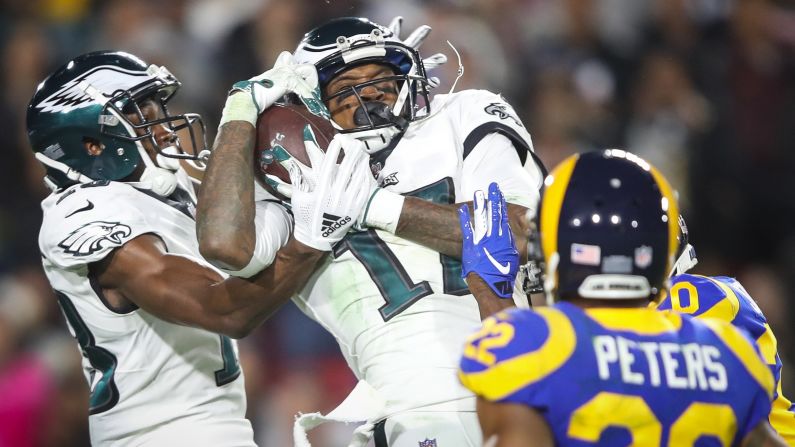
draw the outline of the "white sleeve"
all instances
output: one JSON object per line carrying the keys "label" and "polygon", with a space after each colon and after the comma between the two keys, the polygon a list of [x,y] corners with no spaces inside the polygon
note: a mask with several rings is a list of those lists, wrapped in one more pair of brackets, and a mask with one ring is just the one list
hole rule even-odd
{"label": "white sleeve", "polygon": [[222,270],[233,276],[247,278],[252,276],[266,268],[272,263],[278,250],[282,248],[288,241],[292,230],[292,218],[284,206],[278,202],[265,200],[254,203],[256,207],[255,220],[255,246],[253,256],[247,265],[238,271]]}
{"label": "white sleeve", "polygon": [[543,175],[539,167],[532,160],[528,160],[527,167],[523,166],[516,149],[510,139],[500,133],[491,133],[483,137],[464,160],[462,176],[462,192],[464,201],[471,201],[476,190],[488,191],[488,187],[491,182],[497,182],[504,195],[507,202],[523,206],[534,211],[537,209]]}
{"label": "white sleeve", "polygon": [[42,254],[59,268],[68,269],[83,266],[100,261],[116,249],[142,234],[149,233],[160,234],[147,216],[152,214],[140,204],[139,193],[127,185],[111,182],[96,182],[91,184],[73,187],[62,193],[57,201],[48,199],[40,234],[39,241]]}

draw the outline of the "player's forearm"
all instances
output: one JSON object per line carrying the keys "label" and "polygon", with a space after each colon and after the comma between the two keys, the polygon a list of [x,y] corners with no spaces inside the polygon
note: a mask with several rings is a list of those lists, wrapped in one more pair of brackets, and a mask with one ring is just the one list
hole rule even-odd
{"label": "player's forearm", "polygon": [[[248,279],[232,277],[222,280],[217,273],[209,269],[196,269],[191,260],[175,256],[168,271],[158,277],[162,284],[155,289],[159,295],[156,299],[148,300],[145,309],[165,320],[238,338],[247,336],[302,288],[325,253],[310,248],[294,240],[290,240],[278,253],[273,263],[263,271]],[[176,284],[173,278],[178,278]]]}
{"label": "player's forearm", "polygon": [[162,240],[152,234],[144,234],[128,242],[101,261],[91,265],[91,271],[105,295],[114,298],[115,302],[123,298],[160,319],[238,338],[248,334],[292,296],[304,285],[325,253],[291,240],[277,253],[274,261],[268,268],[251,278],[230,277],[224,280],[221,274],[188,256],[168,253]]}
{"label": "player's forearm", "polygon": [[484,445],[496,447],[554,447],[554,440],[550,428],[543,418],[538,412],[523,404],[517,403],[502,403],[490,402],[479,396],[477,402],[477,411],[479,420],[483,433]]}
{"label": "player's forearm", "polygon": [[239,269],[248,264],[254,250],[255,243],[253,158],[252,153],[255,137],[254,127],[243,121],[231,121],[221,126],[203,181],[197,209],[197,234],[200,251],[204,257],[215,265],[233,270]]}
{"label": "player's forearm", "polygon": [[[460,260],[461,256],[462,236],[457,211],[459,204],[439,204],[412,197],[406,197],[402,209],[395,234],[449,256]],[[521,260],[526,262],[526,227],[524,216],[527,209],[518,205],[508,204],[510,224]]]}
{"label": "player's forearm", "polygon": [[218,306],[213,313],[224,316],[227,334],[235,338],[240,338],[249,334],[266,320],[304,286],[315,270],[318,263],[322,260],[326,253],[313,249],[293,239],[292,239],[276,254],[276,258],[270,266],[252,278],[244,279],[231,277],[213,287],[220,288]]}
{"label": "player's forearm", "polygon": [[224,280],[216,271],[199,265],[188,257],[167,255],[159,266],[141,268],[142,274],[134,275],[117,290],[143,309],[164,320],[179,324],[203,329],[237,338],[245,337],[302,288],[325,253],[311,248],[291,239],[277,254],[273,263],[263,271],[248,279],[230,277]]}
{"label": "player's forearm", "polygon": [[458,205],[439,204],[412,197],[406,197],[402,209],[395,233],[396,235],[420,244],[446,255],[461,259],[461,242],[462,238],[456,210]]}
{"label": "player's forearm", "polygon": [[480,312],[481,320],[482,320],[500,311],[514,306],[513,299],[503,299],[497,296],[485,282],[475,273],[469,273],[466,278],[467,285],[477,301]]}

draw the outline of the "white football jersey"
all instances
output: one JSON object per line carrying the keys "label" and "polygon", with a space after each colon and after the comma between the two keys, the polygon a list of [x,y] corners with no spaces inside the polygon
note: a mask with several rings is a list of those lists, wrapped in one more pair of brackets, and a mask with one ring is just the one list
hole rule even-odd
{"label": "white football jersey", "polygon": [[[357,377],[366,381],[386,399],[387,414],[425,408],[434,411],[475,411],[475,398],[457,381],[457,368],[466,337],[481,324],[478,306],[461,276],[461,262],[386,231],[372,230],[349,233],[335,248],[295,299],[300,308],[335,336],[347,361]],[[378,152],[371,159],[379,184],[392,192],[445,204],[471,201],[475,190],[487,190],[489,182],[497,181],[509,201],[534,208],[542,176],[540,168],[525,169],[521,163],[533,157],[530,136],[507,103],[499,95],[479,90],[469,90],[453,94],[437,96],[431,106],[432,113],[439,108],[435,115],[411,125],[396,145]],[[500,153],[492,152],[489,145],[476,145],[494,132],[507,137],[513,145],[503,144]],[[480,171],[490,173],[481,178]]]}
{"label": "white football jersey", "polygon": [[142,234],[153,234],[162,239],[170,253],[184,256],[209,267],[199,254],[194,222],[195,200],[191,187],[186,183],[167,199],[124,183],[100,181],[75,186],[49,196],[42,203],[44,216],[39,241],[45,272],[56,294],[71,331],[77,340],[83,356],[83,369],[90,388],[90,437],[93,445],[126,446],[131,445],[253,446],[253,432],[245,413],[244,382],[238,362],[236,342],[225,336],[164,321],[138,307],[122,314],[108,308],[97,281],[89,272],[88,264],[101,260],[118,247]]}

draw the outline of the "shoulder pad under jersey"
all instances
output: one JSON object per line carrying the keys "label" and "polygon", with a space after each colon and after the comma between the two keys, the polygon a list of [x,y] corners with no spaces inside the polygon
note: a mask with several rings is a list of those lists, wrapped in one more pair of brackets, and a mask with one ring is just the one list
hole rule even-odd
{"label": "shoulder pad under jersey", "polygon": [[91,183],[73,186],[59,193],[49,196],[42,204],[44,214],[39,239],[39,243],[42,255],[61,268],[68,268],[91,263],[102,259],[114,249],[136,237],[152,230],[146,216],[153,212],[144,208],[148,200],[141,200],[146,197],[130,185],[117,182],[98,181]]}

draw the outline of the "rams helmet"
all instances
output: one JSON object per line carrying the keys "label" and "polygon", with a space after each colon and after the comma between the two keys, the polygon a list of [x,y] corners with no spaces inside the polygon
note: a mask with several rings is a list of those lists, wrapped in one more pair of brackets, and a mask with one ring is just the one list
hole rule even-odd
{"label": "rams helmet", "polygon": [[678,246],[678,205],[674,192],[666,179],[652,166],[642,159],[622,150],[612,149],[571,156],[557,166],[546,179],[538,216],[540,246],[545,262],[544,287],[548,300],[580,298],[601,299],[655,299],[666,286]]}

